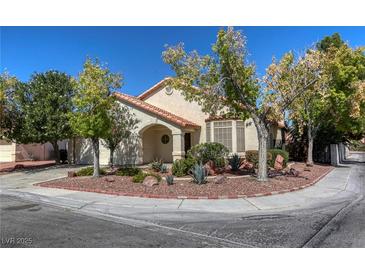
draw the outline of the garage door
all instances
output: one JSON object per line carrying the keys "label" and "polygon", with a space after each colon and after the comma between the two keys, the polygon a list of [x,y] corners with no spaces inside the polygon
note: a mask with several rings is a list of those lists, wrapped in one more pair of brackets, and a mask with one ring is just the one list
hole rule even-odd
{"label": "garage door", "polygon": [[14,150],[14,146],[11,144],[0,144],[0,162],[11,162],[12,160],[12,155]]}

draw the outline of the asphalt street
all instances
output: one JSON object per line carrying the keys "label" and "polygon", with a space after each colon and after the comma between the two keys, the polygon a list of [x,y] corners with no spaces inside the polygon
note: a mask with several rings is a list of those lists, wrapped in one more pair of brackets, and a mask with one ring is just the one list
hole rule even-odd
{"label": "asphalt street", "polygon": [[103,220],[96,218],[74,213],[69,210],[30,202],[12,196],[0,195],[1,220],[0,228],[1,230],[1,247],[107,247],[143,247],[147,248],[158,247],[221,247],[230,245],[214,240],[196,237],[182,233],[162,230],[156,230],[154,227],[150,228],[138,228],[134,226]]}
{"label": "asphalt street", "polygon": [[[50,205],[4,194],[0,195],[0,221],[1,247],[365,247],[365,202],[364,198],[365,170],[365,164],[352,162],[342,168],[350,170],[347,180],[351,183],[355,183],[359,186],[360,192],[331,199],[322,199],[320,203],[312,207],[306,207],[294,209],[268,210],[258,210],[254,212],[239,213],[211,212],[196,210],[159,211],[152,214],[148,211],[136,214],[131,207],[128,214],[113,218]],[[279,199],[284,196],[276,195],[275,198]],[[365,154],[358,156],[363,159]]]}

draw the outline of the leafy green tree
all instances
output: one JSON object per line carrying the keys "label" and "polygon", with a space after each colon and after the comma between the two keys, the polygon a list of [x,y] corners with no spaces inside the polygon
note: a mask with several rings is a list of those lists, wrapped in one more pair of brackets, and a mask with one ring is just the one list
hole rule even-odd
{"label": "leafy green tree", "polygon": [[340,36],[339,33],[334,33],[333,35],[329,36],[327,36],[317,43],[316,48],[321,51],[326,51],[331,48],[339,48],[345,44],[345,43]]}
{"label": "leafy green tree", "polygon": [[75,108],[74,112],[70,117],[72,128],[79,137],[88,138],[91,140],[94,158],[94,170],[93,177],[100,177],[99,150],[99,142],[100,138],[107,138],[111,127],[111,120],[108,113],[112,107],[114,99],[111,95],[114,90],[121,87],[121,81],[122,79],[120,74],[111,73],[109,69],[96,60],[87,59],[83,66],[83,70],[78,74],[78,79],[74,81],[75,92],[74,103]]}
{"label": "leafy green tree", "polygon": [[330,107],[328,111],[328,116],[338,131],[342,133],[344,139],[351,138],[359,139],[365,135],[365,47],[361,47],[353,49],[348,45],[344,43],[341,45],[331,46],[323,50],[327,58],[326,73],[330,76],[329,85],[329,93]]}
{"label": "leafy green tree", "polygon": [[25,84],[20,82],[16,77],[12,76],[7,72],[3,72],[5,73],[0,74],[0,104],[1,102],[0,111],[0,138],[12,141],[12,142],[25,143],[29,141],[29,139],[26,133],[24,119],[24,114],[22,101],[20,96],[23,92],[25,88]]}
{"label": "leafy green tree", "polygon": [[123,106],[117,102],[114,102],[113,107],[108,111],[109,118],[111,122],[111,126],[106,137],[103,140],[104,145],[108,148],[110,152],[109,163],[110,167],[114,167],[114,152],[123,140],[130,138],[133,132],[136,128],[139,121],[132,112],[131,113],[127,106]]}
{"label": "leafy green tree", "polygon": [[[365,58],[363,50],[351,48],[343,42],[339,34],[334,34],[317,43],[317,52],[322,64],[323,70],[320,80],[310,87],[306,93],[290,107],[289,114],[289,118],[293,121],[299,132],[307,134],[306,142],[307,160],[307,165],[313,165],[313,151],[314,141],[317,140],[317,146],[323,147],[323,139],[329,143],[342,141],[348,137],[345,136],[355,136],[362,137],[364,133],[365,111]],[[289,75],[289,79],[293,76]]]}
{"label": "leafy green tree", "polygon": [[[307,56],[314,54],[314,59],[321,65],[319,65],[322,69],[322,73],[319,77],[316,75],[312,75],[313,79],[320,78],[312,85],[307,88],[306,92],[291,104],[288,109],[288,117],[291,121],[295,121],[295,124],[298,128],[300,134],[307,133],[306,140],[307,140],[306,149],[307,154],[306,163],[309,167],[313,165],[313,150],[314,140],[318,131],[324,123],[323,115],[329,108],[329,101],[328,86],[329,76],[324,73],[324,66],[327,61],[324,54],[318,51],[308,51]],[[286,75],[291,81],[291,77],[297,77],[290,74]]]}
{"label": "leafy green tree", "polygon": [[23,109],[25,113],[25,121],[26,133],[31,141],[37,143],[43,143],[50,142],[53,147],[57,164],[60,160],[58,141],[72,137],[72,129],[69,122],[69,114],[72,110],[72,106],[73,88],[70,76],[62,72],[52,70],[44,73],[36,73],[32,75],[30,80],[26,86],[23,93],[21,94],[22,98]]}
{"label": "leafy green tree", "polygon": [[[259,141],[259,151],[258,180],[267,181],[267,146],[269,135],[269,127],[273,118],[277,117],[276,112],[282,117],[283,111],[303,92],[318,79],[309,79],[306,74],[314,75],[313,71],[318,71],[314,63],[295,60],[293,55],[287,54],[280,63],[274,63],[270,67],[265,81],[270,90],[265,93],[261,92],[259,82],[255,75],[255,67],[247,62],[246,38],[238,31],[234,31],[232,27],[226,30],[222,29],[218,33],[216,42],[212,48],[214,54],[201,56],[195,51],[189,53],[185,52],[183,44],[167,48],[163,53],[163,59],[165,63],[169,64],[176,74],[176,77],[170,80],[170,84],[175,88],[181,89],[187,99],[197,101],[202,107],[203,111],[215,115],[221,115],[227,112],[241,119],[252,118],[256,127]],[[284,83],[285,75],[281,74],[289,72],[297,73],[297,77],[286,87],[279,86],[278,78]]]}

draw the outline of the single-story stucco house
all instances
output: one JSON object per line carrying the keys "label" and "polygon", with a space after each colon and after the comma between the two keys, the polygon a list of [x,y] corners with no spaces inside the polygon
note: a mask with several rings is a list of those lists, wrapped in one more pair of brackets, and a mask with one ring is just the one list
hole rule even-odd
{"label": "single-story stucco house", "polygon": [[[115,153],[115,164],[144,164],[149,163],[156,159],[160,159],[167,163],[183,158],[191,147],[197,144],[207,142],[218,142],[223,144],[233,153],[244,155],[246,150],[258,150],[258,141],[256,129],[251,118],[244,121],[233,119],[212,118],[203,112],[198,103],[186,101],[181,91],[173,89],[166,84],[166,78],[138,96],[133,96],[121,93],[114,93],[121,105],[127,106],[136,116],[140,121],[138,128],[130,139],[123,143]],[[81,164],[92,164],[92,148],[89,140],[79,139],[74,143],[70,140],[68,157],[75,157],[74,162]],[[281,146],[284,139],[284,125],[279,123],[271,125],[271,134],[270,147]],[[100,164],[108,165],[109,150],[100,142]]]}

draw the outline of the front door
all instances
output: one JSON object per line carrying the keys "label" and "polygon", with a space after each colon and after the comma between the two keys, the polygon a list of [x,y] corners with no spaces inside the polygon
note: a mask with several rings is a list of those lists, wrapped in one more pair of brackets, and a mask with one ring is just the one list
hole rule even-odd
{"label": "front door", "polygon": [[184,137],[185,151],[185,155],[187,155],[187,151],[190,150],[191,146],[191,133],[185,133]]}

